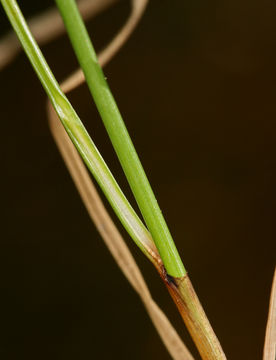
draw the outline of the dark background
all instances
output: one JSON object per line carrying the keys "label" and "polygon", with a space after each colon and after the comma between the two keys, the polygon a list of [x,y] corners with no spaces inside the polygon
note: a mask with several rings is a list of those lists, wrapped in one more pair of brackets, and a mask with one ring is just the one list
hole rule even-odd
{"label": "dark background", "polygon": [[[276,52],[276,6],[273,0],[229,0],[213,1],[151,0],[143,20],[125,47],[106,68],[105,72],[179,250],[200,298],[229,359],[261,359],[271,282],[275,264],[276,144],[275,108]],[[0,353],[2,359],[165,359],[170,358],[155,331],[139,299],[120,272],[93,226],[81,202],[48,130],[45,108],[46,98],[42,88],[25,56],[21,55],[0,74],[1,158],[0,326]],[[126,194],[130,193],[87,89],[84,85],[69,96],[71,100]],[[155,298],[170,317],[190,348],[194,349],[171,300],[154,270],[124,232],[126,239],[143,270]],[[87,24],[96,48],[102,49],[129,14],[129,3],[124,1]],[[76,68],[76,60],[67,39],[63,37],[44,47],[43,51],[54,73],[59,81]],[[25,15],[29,16],[55,3],[50,1],[20,1]],[[0,17],[0,30],[3,35],[9,26],[2,10]]]}

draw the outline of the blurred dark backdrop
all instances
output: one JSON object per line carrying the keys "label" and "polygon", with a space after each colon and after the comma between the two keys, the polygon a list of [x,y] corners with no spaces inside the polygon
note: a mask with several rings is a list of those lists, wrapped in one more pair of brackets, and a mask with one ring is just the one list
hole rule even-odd
{"label": "blurred dark backdrop", "polygon": [[[276,143],[275,109],[276,51],[276,6],[273,0],[232,0],[212,1],[151,0],[143,20],[125,47],[105,69],[107,77],[191,278],[229,359],[261,359],[270,288],[275,264]],[[21,55],[0,74],[1,91],[1,166],[0,317],[0,354],[3,359],[144,359],[169,358],[138,298],[120,272],[90,221],[62,161],[48,130],[45,108],[45,94],[25,56]],[[87,89],[84,85],[69,96],[71,100],[126,193],[130,193]],[[101,49],[124,22],[129,12],[129,3],[124,1],[87,24],[96,48]],[[172,320],[189,346],[195,351],[172,302],[152,268],[124,233],[127,240],[150,285],[154,296]],[[63,37],[44,47],[43,51],[59,82],[77,66],[68,39]],[[21,1],[25,16],[29,16],[51,5],[54,1]],[[0,27],[2,36],[10,27],[1,8]]]}

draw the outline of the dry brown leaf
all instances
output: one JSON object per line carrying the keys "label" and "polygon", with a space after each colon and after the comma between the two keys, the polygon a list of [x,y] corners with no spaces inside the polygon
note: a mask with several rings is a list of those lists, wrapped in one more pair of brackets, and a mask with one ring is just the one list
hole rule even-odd
{"label": "dry brown leaf", "polygon": [[264,349],[263,360],[276,360],[276,270],[275,268],[273,283],[272,282],[272,287],[269,307],[269,311],[267,324]]}
{"label": "dry brown leaf", "polygon": [[[65,28],[62,20],[56,7],[54,7],[37,16],[33,17],[28,23],[31,31],[37,42],[42,45],[51,41],[65,32]],[[15,33],[12,31],[5,36],[0,42],[0,70],[13,60],[22,48]],[[95,16],[109,7],[120,0],[103,0],[99,1],[87,0],[79,0],[78,5],[79,9],[85,20]]]}

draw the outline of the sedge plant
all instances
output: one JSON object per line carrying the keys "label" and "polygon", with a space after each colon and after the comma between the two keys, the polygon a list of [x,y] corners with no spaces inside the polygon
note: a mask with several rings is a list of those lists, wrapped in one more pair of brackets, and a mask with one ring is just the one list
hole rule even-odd
{"label": "sedge plant", "polygon": [[[130,186],[143,217],[145,225],[135,212],[124,195],[75,111],[56,81],[31,33],[15,0],[0,0],[18,37],[48,96],[53,107],[69,137],[88,168],[98,183],[114,211],[129,234],[142,251],[155,266],[177,306],[198,349],[202,359],[211,360],[227,359],[226,358],[196,295],[149,183],[105,77],[82,19],[77,6],[74,0],[56,0],[56,2],[90,91]],[[74,167],[74,171],[84,172],[87,170]],[[53,112],[50,106],[49,113]]]}

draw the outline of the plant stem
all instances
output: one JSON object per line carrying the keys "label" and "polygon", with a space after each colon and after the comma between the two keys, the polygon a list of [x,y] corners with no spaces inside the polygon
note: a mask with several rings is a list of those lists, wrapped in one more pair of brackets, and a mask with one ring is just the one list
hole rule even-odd
{"label": "plant stem", "polygon": [[0,0],[14,28],[27,55],[54,107],[63,125],[87,166],[93,175],[106,196],[112,207],[129,234],[146,256],[155,264],[158,257],[157,251],[149,233],[125,197],[90,137],[78,116],[68,100],[61,90],[38,46],[29,30],[24,18],[15,0]]}
{"label": "plant stem", "polygon": [[136,152],[113,96],[106,81],[102,70],[97,60],[96,54],[84,24],[74,0],[55,0],[58,6],[62,16],[75,52],[85,75],[87,83],[110,138],[131,188],[141,212],[158,250],[167,272],[172,276],[177,277],[183,277],[186,273],[183,264],[174,243],[168,228]]}
{"label": "plant stem", "polygon": [[[180,259],[174,263],[175,257],[166,258],[172,272],[163,268],[157,251],[150,235],[124,196],[76,113],[67,99],[60,89],[39,48],[32,36],[15,0],[0,0],[17,34],[24,49],[68,134],[89,169],[102,189],[115,212],[133,239],[158,270],[177,306],[204,360],[225,360],[225,356],[202,308],[194,292]],[[103,85],[103,90],[97,89],[99,97],[101,91],[108,94],[106,106],[112,104],[114,100],[110,98],[109,89],[102,79],[101,70],[94,57],[96,69],[96,76],[95,81],[99,80],[99,84]],[[171,275],[175,271],[184,275],[179,276]],[[167,232],[163,228],[163,234]],[[174,256],[178,257],[172,252]]]}
{"label": "plant stem", "polygon": [[103,72],[99,64],[91,41],[74,0],[56,0],[62,16],[73,47],[85,76],[88,85],[102,119],[127,178],[143,216],[157,247],[165,268],[163,272],[160,266],[156,267],[176,304],[201,355],[203,360],[226,360],[225,356],[217,338],[194,291],[175,246],[143,169],[112,94],[105,79]]}
{"label": "plant stem", "polygon": [[165,284],[178,309],[197,348],[203,360],[226,360],[226,357],[216,336],[202,307],[193,287],[188,275],[181,278],[171,278],[159,272],[161,277]]}

